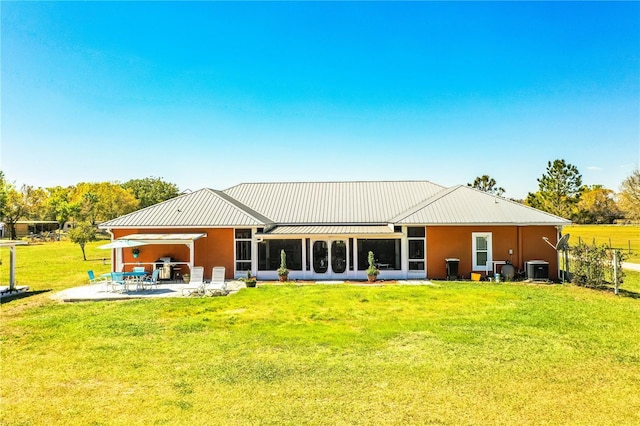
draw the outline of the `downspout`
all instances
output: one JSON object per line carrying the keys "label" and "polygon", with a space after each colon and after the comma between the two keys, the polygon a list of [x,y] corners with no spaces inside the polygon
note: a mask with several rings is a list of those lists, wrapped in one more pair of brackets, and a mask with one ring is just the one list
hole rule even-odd
{"label": "downspout", "polygon": [[522,226],[518,226],[517,229],[517,254],[518,270],[524,269],[523,251],[522,242]]}

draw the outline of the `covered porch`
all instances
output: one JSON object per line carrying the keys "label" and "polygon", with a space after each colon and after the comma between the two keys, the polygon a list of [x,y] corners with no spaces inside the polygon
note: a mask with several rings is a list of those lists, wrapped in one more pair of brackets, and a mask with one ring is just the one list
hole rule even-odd
{"label": "covered porch", "polygon": [[112,250],[112,260],[113,270],[125,272],[141,266],[149,272],[159,268],[163,268],[162,279],[170,281],[179,281],[183,275],[188,275],[195,264],[195,242],[200,239],[206,237],[207,233],[141,233],[139,234],[130,234],[116,238],[112,242],[124,241],[133,242],[139,245],[129,248],[116,248]]}

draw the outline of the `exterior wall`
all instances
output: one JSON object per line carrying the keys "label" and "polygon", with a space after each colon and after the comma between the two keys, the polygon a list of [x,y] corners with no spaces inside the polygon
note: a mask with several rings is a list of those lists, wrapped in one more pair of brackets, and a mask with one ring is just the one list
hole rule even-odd
{"label": "exterior wall", "polygon": [[[195,233],[206,233],[207,236],[194,241],[194,266],[203,266],[205,270],[205,279],[210,279],[213,266],[225,266],[225,277],[230,280],[234,276],[234,234],[232,228],[214,229],[191,228],[189,229],[115,229],[111,231],[116,239],[130,234]],[[138,258],[133,257],[132,249],[122,249],[123,263],[152,263],[161,257],[171,257],[180,262],[188,262],[190,254],[189,247],[183,244],[149,244],[138,247],[140,252]],[[180,274],[189,273],[187,265],[181,265]]]}
{"label": "exterior wall", "polygon": [[[549,262],[549,279],[558,279],[558,264],[556,251],[545,242],[541,237],[547,237],[551,243],[555,244],[557,237],[557,229],[553,226],[433,226],[427,228],[426,239],[427,251],[427,276],[432,279],[446,279],[446,258],[456,258],[460,259],[458,275],[468,280],[472,271],[472,232],[492,232],[492,261],[510,261],[517,270],[524,270],[524,262],[531,260],[543,260]],[[513,253],[509,254],[510,249]]]}

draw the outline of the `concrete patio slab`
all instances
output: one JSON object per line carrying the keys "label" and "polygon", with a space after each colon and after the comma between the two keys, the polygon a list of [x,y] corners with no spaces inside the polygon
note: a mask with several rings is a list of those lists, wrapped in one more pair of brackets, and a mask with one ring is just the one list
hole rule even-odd
{"label": "concrete patio slab", "polygon": [[[168,284],[159,284],[157,288],[135,291],[131,290],[123,293],[109,292],[105,290],[102,285],[88,285],[79,287],[69,288],[53,294],[50,298],[64,302],[99,301],[141,299],[171,297],[194,297],[192,296],[184,296],[181,291],[188,284],[178,283],[170,283]],[[435,285],[427,280],[399,280],[397,281],[379,281],[375,283],[359,282],[330,281],[304,282],[295,282],[299,285],[335,285],[339,284],[344,285],[378,286],[391,285]],[[232,294],[237,292],[241,289],[247,287],[243,281],[227,281],[227,286]],[[259,282],[257,286],[272,285],[282,285],[282,283],[276,282]]]}
{"label": "concrete patio slab", "polygon": [[[188,284],[158,284],[157,288],[136,291],[132,290],[123,293],[111,292],[106,291],[101,285],[88,285],[66,289],[56,293],[51,296],[52,299],[64,302],[96,301],[141,299],[171,297],[191,297],[182,295],[182,289]],[[236,292],[241,288],[245,287],[244,283],[237,281],[230,281],[227,284],[231,294]]]}

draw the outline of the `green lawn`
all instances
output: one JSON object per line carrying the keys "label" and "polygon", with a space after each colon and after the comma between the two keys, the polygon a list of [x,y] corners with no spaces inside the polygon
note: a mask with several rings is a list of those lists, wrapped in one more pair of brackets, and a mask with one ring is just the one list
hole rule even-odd
{"label": "green lawn", "polygon": [[[572,225],[564,228],[564,232],[570,234],[571,236],[569,241],[570,245],[577,244],[580,238],[584,242],[590,244],[595,240],[597,244],[604,244],[614,246],[612,247],[623,249],[627,261],[636,263],[640,263],[640,226],[634,225]],[[630,247],[631,253],[628,252]]]}
{"label": "green lawn", "polygon": [[[640,274],[630,273],[625,283],[626,297],[567,285],[440,282],[433,286],[267,285],[223,298],[192,298],[63,304],[51,301],[48,292],[2,304],[0,400],[3,425],[72,424],[76,425],[193,424],[640,424],[640,338]],[[69,258],[62,263],[52,254],[69,252],[64,242],[21,248],[18,261],[37,269],[37,280],[29,267],[20,276],[37,290],[60,289],[84,282],[88,263],[99,272],[103,266],[96,249],[91,263]],[[59,272],[53,280],[38,277],[52,273],[47,267]],[[31,258],[45,254],[51,257],[45,262]]]}

